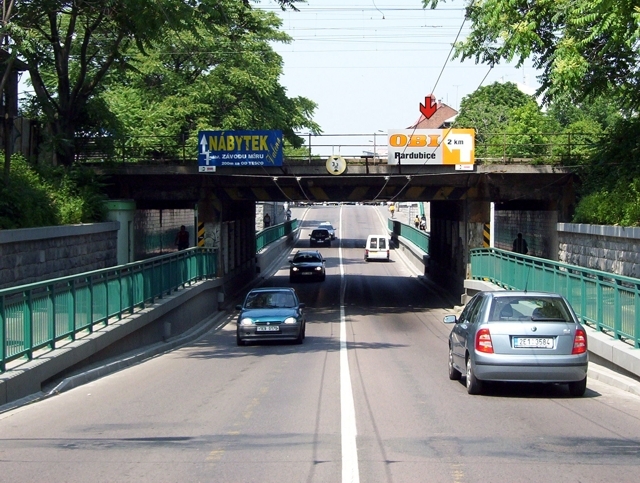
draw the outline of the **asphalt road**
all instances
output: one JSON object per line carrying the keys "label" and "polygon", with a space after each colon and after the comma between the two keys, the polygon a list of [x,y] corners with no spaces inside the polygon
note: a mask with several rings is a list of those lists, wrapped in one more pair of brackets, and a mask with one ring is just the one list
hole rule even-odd
{"label": "asphalt road", "polygon": [[[449,330],[441,318],[455,310],[423,284],[397,251],[392,251],[391,262],[363,262],[364,242],[368,233],[385,231],[386,222],[376,207],[347,205],[294,210],[294,217],[303,218],[298,248],[308,248],[308,231],[324,219],[335,223],[338,239],[331,248],[319,248],[327,260],[327,281],[293,284],[307,307],[307,338],[302,346],[278,342],[237,348],[232,313],[228,325],[180,348],[52,398],[0,414],[0,482],[357,482],[636,482],[640,477],[640,397],[592,380],[583,399],[570,398],[566,387],[535,385],[491,385],[483,396],[469,396],[461,383],[447,379],[447,337]],[[285,258],[264,284],[288,285],[288,263]]]}

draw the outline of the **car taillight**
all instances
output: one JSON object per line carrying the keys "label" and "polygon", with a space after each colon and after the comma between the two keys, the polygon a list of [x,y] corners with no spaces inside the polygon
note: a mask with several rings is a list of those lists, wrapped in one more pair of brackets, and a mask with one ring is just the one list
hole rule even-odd
{"label": "car taillight", "polygon": [[582,329],[577,329],[574,337],[574,341],[573,345],[572,354],[581,354],[587,352],[587,340],[585,331]]}
{"label": "car taillight", "polygon": [[475,349],[480,352],[487,353],[494,353],[490,332],[488,328],[484,328],[479,330],[476,334]]}

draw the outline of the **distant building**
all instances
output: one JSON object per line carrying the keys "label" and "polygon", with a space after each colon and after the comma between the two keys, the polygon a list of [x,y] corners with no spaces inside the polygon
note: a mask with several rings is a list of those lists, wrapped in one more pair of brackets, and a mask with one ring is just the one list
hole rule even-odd
{"label": "distant building", "polygon": [[420,117],[415,123],[406,129],[443,129],[451,127],[458,113],[459,112],[442,102],[438,102],[438,108],[432,117],[428,119],[422,115]]}

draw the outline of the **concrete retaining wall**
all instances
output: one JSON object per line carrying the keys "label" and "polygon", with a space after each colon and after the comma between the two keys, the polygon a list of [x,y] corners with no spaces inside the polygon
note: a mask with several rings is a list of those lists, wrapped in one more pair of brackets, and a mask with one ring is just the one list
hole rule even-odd
{"label": "concrete retaining wall", "polygon": [[558,261],[582,267],[640,279],[640,228],[629,227],[560,223],[557,225],[558,237]]}
{"label": "concrete retaining wall", "polygon": [[117,265],[117,234],[120,226],[119,222],[102,223],[7,230],[0,230],[0,289],[111,267]]}

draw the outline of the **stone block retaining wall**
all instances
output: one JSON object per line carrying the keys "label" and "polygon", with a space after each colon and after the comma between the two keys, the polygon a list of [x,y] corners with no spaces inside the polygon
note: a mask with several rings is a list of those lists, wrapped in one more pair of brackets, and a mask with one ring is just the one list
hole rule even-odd
{"label": "stone block retaining wall", "polygon": [[558,261],[582,267],[635,278],[640,278],[640,228],[613,226],[580,224],[558,223]]}
{"label": "stone block retaining wall", "polygon": [[110,267],[117,265],[117,235],[120,223],[116,222],[6,230],[0,230],[0,289],[47,280]]}

